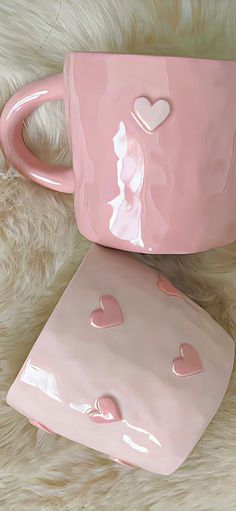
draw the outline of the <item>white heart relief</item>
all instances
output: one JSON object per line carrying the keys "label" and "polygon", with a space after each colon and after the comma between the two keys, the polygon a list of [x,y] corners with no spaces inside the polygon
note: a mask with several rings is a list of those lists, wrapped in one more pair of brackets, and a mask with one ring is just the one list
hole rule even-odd
{"label": "white heart relief", "polygon": [[153,105],[148,98],[144,97],[138,97],[134,103],[134,112],[138,120],[141,121],[143,127],[151,132],[153,131],[161,124],[166,120],[170,113],[171,109],[170,104],[167,100],[163,99],[158,99]]}

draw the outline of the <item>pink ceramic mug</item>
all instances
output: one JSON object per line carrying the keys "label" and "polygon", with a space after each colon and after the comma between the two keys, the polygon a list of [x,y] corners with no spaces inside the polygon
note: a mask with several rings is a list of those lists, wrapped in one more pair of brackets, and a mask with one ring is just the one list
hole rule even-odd
{"label": "pink ceramic mug", "polygon": [[[135,252],[152,253],[190,253],[230,243],[236,239],[236,221],[235,206],[236,184],[235,162],[236,106],[235,96],[236,78],[236,63],[232,62],[170,57],[81,53],[69,53],[66,58],[64,73],[37,81],[28,85],[11,98],[2,114],[0,131],[2,145],[6,155],[18,170],[38,183],[56,190],[75,194],[75,208],[78,226],[82,234],[91,240],[106,246]],[[46,165],[38,160],[27,148],[22,138],[22,125],[25,118],[43,102],[62,98],[65,102],[66,113],[73,158],[73,169]]]}
{"label": "pink ceramic mug", "polygon": [[7,403],[30,419],[32,424],[48,432],[54,432],[104,453],[122,464],[135,465],[159,474],[170,475],[183,463],[199,440],[219,408],[227,388],[234,363],[235,344],[229,336],[207,313],[178,290],[165,278],[154,270],[124,253],[93,245],[54,310],[7,395]]}

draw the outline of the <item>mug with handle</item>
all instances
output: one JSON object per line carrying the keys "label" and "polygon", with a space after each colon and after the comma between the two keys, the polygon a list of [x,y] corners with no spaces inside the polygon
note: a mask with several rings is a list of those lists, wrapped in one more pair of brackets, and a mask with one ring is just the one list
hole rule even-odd
{"label": "mug with handle", "polygon": [[[236,162],[236,103],[235,98],[236,62],[173,57],[72,52],[66,56],[63,74],[47,77],[27,85],[10,99],[3,110],[0,123],[0,137],[2,147],[7,157],[18,170],[36,182],[51,189],[74,194],[76,218],[80,232],[90,240],[105,246],[130,251],[150,254],[167,253],[190,253],[228,244],[236,240],[236,217],[235,210],[236,176],[235,170]],[[22,134],[23,123],[33,110],[45,101],[64,99],[74,169],[60,166],[47,165],[35,157],[25,145]]]}

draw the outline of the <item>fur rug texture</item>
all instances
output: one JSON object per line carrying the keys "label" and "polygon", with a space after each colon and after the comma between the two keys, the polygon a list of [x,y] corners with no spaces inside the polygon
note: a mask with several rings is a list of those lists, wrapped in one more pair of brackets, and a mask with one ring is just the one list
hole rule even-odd
{"label": "fur rug texture", "polygon": [[[215,418],[183,467],[170,477],[160,477],[139,469],[131,470],[113,463],[97,453],[58,436],[49,436],[30,426],[25,418],[8,407],[5,400],[7,391],[56,303],[87,250],[89,243],[80,236],[75,223],[72,197],[48,191],[19,177],[0,151],[0,429],[0,510],[5,511],[78,511],[82,510],[141,511],[233,511],[236,507],[236,373],[232,378],[227,394]],[[236,59],[236,2],[231,0],[0,0],[0,105],[1,109],[13,92],[26,83],[39,77],[61,71],[65,52],[71,50],[98,51],[194,56],[223,59]],[[232,336],[236,337],[236,245],[195,255],[143,257],[148,263],[165,272],[172,282],[207,310]],[[31,149],[45,161],[70,163],[70,152],[66,136],[63,106],[58,102],[43,106],[25,124],[25,136]]]}

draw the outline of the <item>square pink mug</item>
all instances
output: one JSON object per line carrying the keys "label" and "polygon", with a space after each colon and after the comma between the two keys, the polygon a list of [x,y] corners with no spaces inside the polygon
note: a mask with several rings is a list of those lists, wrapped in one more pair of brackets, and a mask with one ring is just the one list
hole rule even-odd
{"label": "square pink mug", "polygon": [[[79,229],[85,237],[102,245],[129,251],[153,254],[162,253],[191,253],[230,243],[236,239],[236,216],[235,212],[236,178],[235,166],[236,162],[235,136],[236,132],[236,62],[156,56],[101,54],[72,52],[66,56],[64,74],[48,77],[27,85],[13,96],[3,110],[0,126],[1,143],[7,157],[19,171],[36,182],[58,191],[74,193],[76,217]],[[27,116],[43,102],[60,99],[64,99],[73,159],[73,170],[61,167],[54,167],[41,162],[27,149],[22,136],[22,125]]]}
{"label": "square pink mug", "polygon": [[178,290],[165,278],[153,269],[124,253],[93,245],[65,291],[27,358],[21,370],[7,395],[7,403],[26,416],[32,424],[48,432],[56,433],[106,454],[115,461],[127,465],[134,465],[158,474],[169,475],[182,465],[202,436],[218,409],[228,386],[234,362],[235,344],[231,338],[207,313]]}

